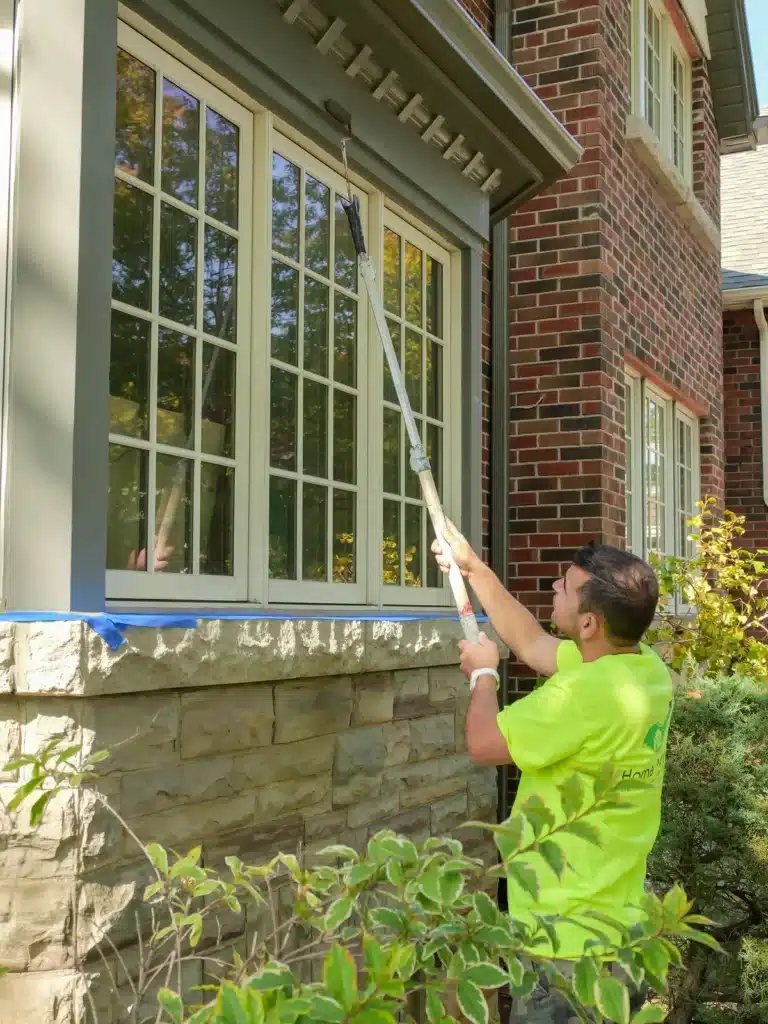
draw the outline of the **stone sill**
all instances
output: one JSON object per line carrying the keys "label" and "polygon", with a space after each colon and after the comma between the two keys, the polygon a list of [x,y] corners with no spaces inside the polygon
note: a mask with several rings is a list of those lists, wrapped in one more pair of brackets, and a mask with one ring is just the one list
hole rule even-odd
{"label": "stone sill", "polygon": [[126,643],[114,652],[83,622],[0,623],[0,693],[83,696],[133,693],[355,675],[374,672],[456,665],[458,661],[457,643],[462,637],[460,623],[449,619],[411,621],[359,620],[330,621],[310,619],[202,620],[195,629],[137,627],[127,630]]}
{"label": "stone sill", "polygon": [[666,197],[689,227],[692,233],[702,244],[720,252],[720,233],[717,226],[696,197],[691,186],[685,180],[669,158],[647,122],[637,115],[629,114],[626,122],[625,137],[658,184]]}

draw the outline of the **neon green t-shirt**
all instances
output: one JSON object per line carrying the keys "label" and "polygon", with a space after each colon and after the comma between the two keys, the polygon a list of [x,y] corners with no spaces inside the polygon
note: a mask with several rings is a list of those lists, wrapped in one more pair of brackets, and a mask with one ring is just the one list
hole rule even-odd
{"label": "neon green t-shirt", "polygon": [[[631,809],[609,810],[589,816],[589,821],[600,831],[601,847],[565,832],[557,838],[569,864],[561,882],[538,854],[531,854],[530,864],[536,868],[542,885],[538,904],[511,878],[508,888],[510,914],[526,920],[530,909],[541,915],[556,914],[579,920],[584,911],[599,911],[629,926],[639,917],[634,909],[643,897],[647,858],[659,831],[668,728],[672,710],[673,688],[669,670],[653,651],[641,644],[640,653],[607,656],[585,664],[575,643],[564,640],[557,650],[557,672],[542,687],[499,712],[497,722],[521,775],[514,811],[536,792],[561,822],[563,818],[557,784],[578,773],[590,795],[594,778],[606,762],[611,761],[624,776],[644,779],[652,788],[631,794]],[[584,943],[596,935],[578,924],[563,923],[557,926],[560,959],[576,959],[583,953]],[[547,945],[535,948],[546,956]],[[592,927],[605,928],[592,920]]]}

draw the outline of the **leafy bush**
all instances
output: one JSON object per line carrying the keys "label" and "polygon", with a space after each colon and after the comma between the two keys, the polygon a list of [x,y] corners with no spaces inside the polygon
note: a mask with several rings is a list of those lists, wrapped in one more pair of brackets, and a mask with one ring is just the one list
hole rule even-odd
{"label": "leafy bush", "polygon": [[[749,551],[738,544],[745,531],[745,518],[728,511],[718,514],[713,497],[698,503],[699,513],[689,521],[696,552],[690,559],[668,556],[651,558],[659,576],[661,597],[658,625],[648,632],[650,642],[663,648],[671,667],[687,676],[701,675],[712,678],[736,672],[743,676],[765,681],[768,677],[768,596],[764,588],[768,567],[762,556],[768,556],[767,550]],[[681,602],[687,613],[678,612]]]}
{"label": "leafy bush", "polygon": [[[570,830],[599,846],[599,836],[588,819],[600,810],[625,807],[642,782],[618,779],[608,764],[588,794],[577,776],[563,786],[557,815],[534,796],[508,823],[489,827],[509,851],[503,863],[491,867],[466,855],[459,841],[434,837],[419,846],[389,831],[374,836],[362,854],[346,847],[328,847],[310,865],[294,854],[280,854],[266,865],[252,866],[230,856],[222,873],[202,864],[200,848],[180,856],[154,843],[144,847],[116,811],[96,794],[145,852],[156,878],[143,895],[152,912],[153,928],[149,941],[139,943],[139,971],[131,971],[107,934],[98,949],[118,998],[128,988],[121,1020],[204,1024],[393,1024],[397,1020],[450,1024],[459,1013],[475,1024],[488,1024],[490,994],[505,985],[521,1000],[531,995],[541,970],[571,1002],[579,1021],[610,1020],[628,1024],[631,1006],[627,987],[605,964],[617,959],[636,987],[646,983],[665,992],[670,964],[682,964],[678,946],[689,941],[717,948],[714,938],[699,929],[711,922],[690,912],[692,905],[678,885],[661,899],[647,895],[644,921],[628,930],[595,914],[595,938],[569,981],[548,957],[522,955],[548,937],[556,953],[555,918],[539,916],[531,927],[500,911],[488,894],[503,874],[536,897],[540,871],[562,872],[565,863],[557,838]],[[84,759],[77,747],[63,747],[54,740],[37,755],[25,755],[5,768],[27,774],[8,807],[13,814],[30,798],[32,819],[39,822],[50,793],[81,785],[105,753]],[[246,907],[261,922],[245,955],[232,954],[219,939],[221,918]],[[183,965],[201,959],[212,981],[200,991],[184,991]],[[634,1016],[633,1024],[664,1020],[660,1007],[648,1006]],[[107,954],[115,954],[125,978],[115,978],[107,967]],[[600,927],[611,926],[621,937],[621,947],[613,946]],[[159,1004],[146,1016],[147,995],[159,988]],[[99,1020],[90,994],[92,1018]]]}
{"label": "leafy bush", "polygon": [[694,690],[679,689],[668,745],[663,826],[650,861],[651,876],[661,890],[680,882],[704,913],[718,922],[712,932],[730,955],[721,958],[700,947],[684,949],[685,974],[673,978],[671,997],[673,1011],[669,1019],[674,1024],[692,1021],[729,1021],[754,1024],[768,1020],[768,756],[768,690],[764,685],[736,677],[700,681]]}

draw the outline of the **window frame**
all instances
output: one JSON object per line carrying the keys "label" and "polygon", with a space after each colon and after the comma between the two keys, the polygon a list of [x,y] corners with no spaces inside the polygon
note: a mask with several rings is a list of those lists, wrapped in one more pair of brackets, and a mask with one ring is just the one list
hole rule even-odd
{"label": "window frame", "polygon": [[[632,0],[631,17],[631,112],[642,119],[662,147],[667,158],[686,184],[692,183],[693,108],[692,103],[692,63],[677,29],[664,4],[657,0]],[[649,9],[660,22],[660,131],[656,131],[648,115],[646,62],[647,44],[647,22]],[[682,168],[675,154],[674,111],[675,93],[673,67],[673,57],[679,61],[683,70],[683,128],[681,133],[682,153]]]}
{"label": "window frame", "polygon": [[[269,579],[269,402],[271,282],[271,198],[273,150],[296,154],[300,167],[342,192],[346,191],[342,163],[141,18],[121,8],[117,43],[156,70],[157,81],[156,112],[162,101],[162,77],[168,77],[229,117],[219,97],[238,110],[242,120],[231,117],[241,131],[240,156],[245,152],[244,126],[250,123],[248,176],[241,165],[240,200],[248,194],[249,226],[247,290],[241,250],[238,267],[238,363],[236,396],[237,476],[234,576],[224,577],[128,570],[107,570],[107,599],[121,604],[160,601],[170,605],[191,602],[198,605],[239,604],[258,607],[353,606],[370,608],[443,607],[451,605],[450,591],[443,579],[439,587],[385,586],[382,577],[382,509],[383,487],[381,458],[368,459],[368,453],[380,451],[383,437],[382,400],[384,357],[362,278],[358,280],[357,524],[359,532],[356,584]],[[398,223],[409,239],[443,262],[444,425],[442,499],[448,515],[459,518],[462,498],[461,301],[462,275],[460,250],[354,172],[350,176],[353,190],[360,198],[369,251],[376,267],[379,295],[383,295],[383,243],[385,223]],[[149,416],[154,416],[156,398],[153,368]],[[148,501],[155,502],[153,480],[148,483]],[[427,548],[432,530],[425,515]],[[241,311],[248,290],[247,307]]]}

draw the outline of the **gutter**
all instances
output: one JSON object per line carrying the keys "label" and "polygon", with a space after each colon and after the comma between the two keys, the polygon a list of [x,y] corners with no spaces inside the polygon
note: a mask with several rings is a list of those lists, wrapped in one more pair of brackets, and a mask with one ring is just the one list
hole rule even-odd
{"label": "gutter", "polygon": [[762,297],[754,300],[753,310],[760,337],[760,386],[761,408],[762,454],[763,500],[768,507],[768,322],[766,318],[765,301]]}

